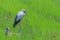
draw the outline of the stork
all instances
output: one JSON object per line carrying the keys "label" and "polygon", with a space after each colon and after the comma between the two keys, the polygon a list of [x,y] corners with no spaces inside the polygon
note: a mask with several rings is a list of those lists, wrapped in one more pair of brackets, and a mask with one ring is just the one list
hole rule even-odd
{"label": "stork", "polygon": [[22,11],[18,11],[14,21],[13,27],[15,28],[15,27],[21,20],[26,14],[26,13],[25,9],[20,10]]}

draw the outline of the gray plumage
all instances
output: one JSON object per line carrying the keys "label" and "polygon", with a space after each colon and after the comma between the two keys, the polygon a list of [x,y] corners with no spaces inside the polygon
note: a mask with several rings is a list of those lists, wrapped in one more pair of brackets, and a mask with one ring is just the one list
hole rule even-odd
{"label": "gray plumage", "polygon": [[16,18],[15,18],[13,26],[14,27],[17,25],[26,14],[26,13],[25,9],[20,10],[22,11],[17,12]]}

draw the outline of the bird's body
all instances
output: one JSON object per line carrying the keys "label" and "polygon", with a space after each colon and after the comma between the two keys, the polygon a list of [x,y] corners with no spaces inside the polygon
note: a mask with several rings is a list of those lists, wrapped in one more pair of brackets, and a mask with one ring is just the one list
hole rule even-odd
{"label": "bird's body", "polygon": [[23,19],[21,18],[26,14],[24,12],[20,11],[19,11],[17,15],[17,17],[16,21],[21,20],[19,19]]}
{"label": "bird's body", "polygon": [[8,35],[9,31],[9,30],[8,26],[5,30],[5,34]]}
{"label": "bird's body", "polygon": [[25,12],[23,10],[18,12],[17,13],[13,26],[14,27],[18,24],[25,15]]}

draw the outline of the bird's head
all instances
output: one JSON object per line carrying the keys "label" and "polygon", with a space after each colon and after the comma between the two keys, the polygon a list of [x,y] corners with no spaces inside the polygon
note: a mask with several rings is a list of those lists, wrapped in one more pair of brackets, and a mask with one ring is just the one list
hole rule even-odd
{"label": "bird's head", "polygon": [[21,10],[26,14],[26,10],[24,9]]}
{"label": "bird's head", "polygon": [[6,30],[9,30],[11,28],[7,27]]}

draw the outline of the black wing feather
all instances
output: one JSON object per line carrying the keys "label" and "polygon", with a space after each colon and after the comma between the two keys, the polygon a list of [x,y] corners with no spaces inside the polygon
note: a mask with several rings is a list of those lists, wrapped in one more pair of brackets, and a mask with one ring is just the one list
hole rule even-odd
{"label": "black wing feather", "polygon": [[16,21],[17,17],[18,16],[16,16],[13,26],[14,28],[21,20]]}

